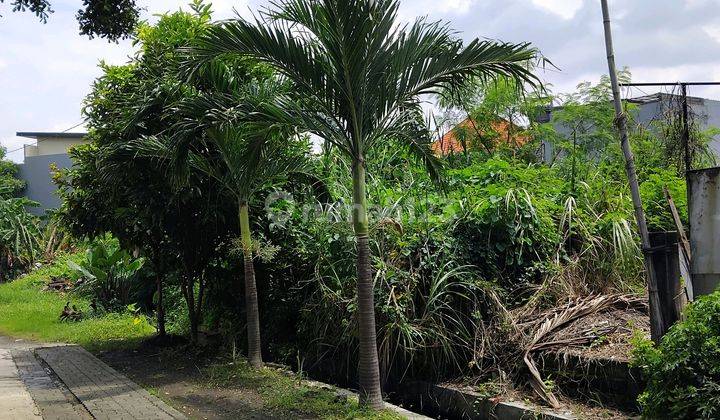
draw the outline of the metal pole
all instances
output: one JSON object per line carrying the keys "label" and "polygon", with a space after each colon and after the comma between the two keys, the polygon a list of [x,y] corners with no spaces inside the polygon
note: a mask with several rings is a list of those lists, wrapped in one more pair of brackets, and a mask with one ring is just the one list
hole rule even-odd
{"label": "metal pole", "polygon": [[682,138],[684,150],[685,175],[686,183],[686,194],[688,203],[690,202],[691,196],[691,183],[689,179],[689,173],[692,169],[692,157],[690,145],[690,136],[689,117],[687,91],[687,84],[681,82],[682,108],[682,115],[683,129]]}
{"label": "metal pole", "polygon": [[[687,93],[687,83],[681,83],[682,107],[682,118],[683,128],[682,139],[684,150],[685,177],[686,183],[686,192],[687,202],[689,203],[692,195],[691,192],[692,185],[689,178],[689,173],[692,169],[692,159],[690,145],[690,138],[689,117]],[[690,230],[690,221],[687,226]]]}
{"label": "metal pole", "polygon": [[687,174],[692,169],[692,160],[690,148],[689,111],[688,113],[687,87],[685,83],[681,83],[682,107],[683,134],[682,136],[684,151],[685,169]]}
{"label": "metal pole", "polygon": [[650,247],[649,236],[639,190],[633,155],[628,141],[626,116],[623,112],[618,83],[613,48],[608,5],[607,0],[601,0],[607,58],[616,115],[615,121],[620,133],[621,146],[626,163],[625,167],[629,183],[637,225],[640,234],[647,280],[650,312],[651,337],[657,344],[664,333],[664,326],[657,287],[657,282],[650,253]]}

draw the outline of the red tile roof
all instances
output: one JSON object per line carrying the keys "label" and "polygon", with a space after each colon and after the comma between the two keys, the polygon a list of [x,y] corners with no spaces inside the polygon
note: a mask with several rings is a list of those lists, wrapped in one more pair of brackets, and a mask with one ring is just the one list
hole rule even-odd
{"label": "red tile roof", "polygon": [[[435,153],[441,155],[446,155],[464,152],[461,140],[458,137],[458,130],[466,130],[470,133],[472,138],[477,138],[476,131],[477,129],[483,136],[482,129],[469,118],[466,118],[442,136],[440,140],[436,141],[432,144],[432,148]],[[490,127],[494,131],[493,135],[497,137],[491,139],[496,143],[504,142],[513,147],[520,147],[529,141],[530,137],[523,132],[522,128],[515,125],[504,119],[499,119],[490,123]],[[469,149],[477,146],[471,144],[466,144]],[[513,127],[513,133],[510,132],[510,127]]]}

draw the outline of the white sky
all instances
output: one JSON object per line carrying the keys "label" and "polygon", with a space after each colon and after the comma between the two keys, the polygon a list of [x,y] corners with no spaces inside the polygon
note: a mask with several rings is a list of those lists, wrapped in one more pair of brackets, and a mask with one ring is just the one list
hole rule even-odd
{"label": "white sky", "polygon": [[[79,36],[74,14],[81,4],[81,0],[53,0],[54,12],[45,26],[29,13],[12,13],[7,2],[0,4],[0,133],[0,143],[11,151],[33,140],[15,137],[17,131],[63,131],[81,122],[82,99],[89,92],[93,80],[101,74],[97,66],[100,59],[115,64],[124,63],[133,50],[129,41],[114,44]],[[401,18],[408,21],[422,15],[447,21],[466,39],[481,37],[517,42],[530,41],[561,70],[544,72],[540,75],[553,85],[554,92],[569,92],[578,83],[585,80],[597,81],[606,70],[599,0],[404,0],[401,4]],[[629,66],[635,81],[720,80],[720,0],[615,0],[610,2],[618,67]],[[267,0],[214,0],[215,18],[232,17],[234,8],[244,15],[267,4]],[[154,19],[153,15],[185,6],[186,1],[160,0],[138,0],[144,8],[143,18]],[[691,95],[720,99],[720,88],[692,88]],[[22,149],[9,155],[13,160],[22,161]]]}

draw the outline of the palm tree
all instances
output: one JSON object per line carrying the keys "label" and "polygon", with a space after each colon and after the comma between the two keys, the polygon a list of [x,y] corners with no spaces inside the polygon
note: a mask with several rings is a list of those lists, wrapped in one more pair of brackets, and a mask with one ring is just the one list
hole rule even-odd
{"label": "palm tree", "polygon": [[257,120],[290,125],[318,136],[344,153],[351,161],[353,185],[353,224],[357,242],[359,357],[360,403],[379,409],[382,405],[374,310],[373,283],[369,249],[365,159],[369,150],[382,141],[398,141],[408,146],[413,153],[424,161],[433,175],[441,168],[428,147],[429,133],[425,129],[420,136],[418,127],[424,126],[421,96],[461,87],[468,79],[476,78],[486,81],[502,76],[533,84],[537,81],[524,64],[538,55],[528,44],[510,44],[476,39],[464,46],[448,26],[419,19],[409,26],[396,23],[399,0],[276,0],[276,10],[268,10],[253,22],[240,19],[222,22],[212,27],[187,51],[186,69],[190,74],[218,56],[234,55],[251,57],[271,65],[293,84],[292,91],[271,101],[260,103],[253,113]]}
{"label": "palm tree", "polygon": [[189,155],[191,165],[210,175],[231,193],[237,201],[241,239],[240,243],[244,259],[245,298],[246,304],[248,343],[248,357],[252,366],[257,368],[262,367],[260,325],[257,292],[253,259],[253,243],[250,224],[249,205],[255,194],[287,178],[291,173],[301,171],[305,164],[304,156],[288,151],[287,144],[281,144],[281,139],[270,134],[261,135],[244,127],[231,127],[215,130],[210,130],[207,135],[217,147],[220,162],[195,154]]}
{"label": "palm tree", "polygon": [[[297,174],[302,174],[307,162],[301,142],[288,140],[286,135],[277,131],[259,130],[251,126],[218,121],[215,128],[206,128],[203,135],[214,147],[201,146],[205,153],[201,154],[187,148],[167,138],[147,137],[130,143],[125,148],[135,153],[164,160],[174,160],[174,165],[180,164],[192,170],[197,170],[209,176],[223,189],[233,196],[237,204],[240,233],[239,248],[243,254],[244,264],[244,281],[247,323],[248,359],[251,365],[256,368],[262,367],[261,342],[259,308],[253,256],[254,248],[250,220],[250,204],[257,193],[270,188]],[[219,101],[207,101],[208,96],[196,96],[183,105],[186,121],[194,120],[189,111],[201,111],[203,107],[212,104],[219,105]],[[221,109],[214,108],[195,116],[196,128],[208,123],[202,119],[212,112],[224,113]],[[174,171],[178,172],[176,181],[184,179],[184,175],[175,167]]]}

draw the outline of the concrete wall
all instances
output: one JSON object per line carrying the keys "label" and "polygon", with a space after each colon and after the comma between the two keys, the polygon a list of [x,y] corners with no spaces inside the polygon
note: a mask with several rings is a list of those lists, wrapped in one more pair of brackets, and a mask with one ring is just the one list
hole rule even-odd
{"label": "concrete wall", "polygon": [[46,210],[59,207],[60,201],[56,194],[57,187],[52,182],[50,171],[50,165],[54,163],[58,168],[67,168],[72,165],[71,160],[63,149],[63,153],[38,156],[27,156],[23,164],[19,165],[19,177],[26,182],[26,187],[24,191],[24,196],[40,203],[40,207],[30,208],[31,212],[40,215],[44,214]]}
{"label": "concrete wall", "polygon": [[720,284],[720,226],[720,167],[700,170],[690,171],[688,175],[690,186],[689,208],[690,226],[690,240],[692,256],[691,263],[693,293],[695,297],[709,294],[715,291]]}
{"label": "concrete wall", "polygon": [[46,137],[37,137],[37,145],[29,145],[25,146],[25,158],[30,157],[52,155],[65,154],[70,147],[86,142],[82,139],[78,138],[68,138]]}
{"label": "concrete wall", "polygon": [[[720,128],[720,101],[694,97],[688,97],[688,107],[698,123],[701,130],[705,130],[713,127]],[[664,96],[662,102],[660,101],[643,104],[639,104],[637,109],[636,122],[647,127],[651,122],[663,119],[663,101],[665,110],[669,108],[671,99]],[[714,140],[710,144],[710,148],[714,151],[716,156],[720,158],[720,136],[716,136]],[[674,99],[679,102],[679,97]]]}
{"label": "concrete wall", "polygon": [[[703,130],[713,127],[720,128],[720,101],[694,97],[688,97],[688,105]],[[643,103],[637,103],[633,118],[635,123],[648,128],[652,128],[653,121],[659,121],[663,116],[663,108],[668,109],[670,97],[664,95],[661,100]],[[551,143],[544,142],[541,146],[543,148],[540,152],[544,162],[549,162],[552,158],[554,150]],[[720,158],[720,134],[710,144],[710,148],[715,152],[715,156]],[[570,132],[566,127],[561,124],[553,123],[554,128],[560,133],[569,137]],[[549,111],[540,122],[550,121],[551,115],[553,111]]]}

